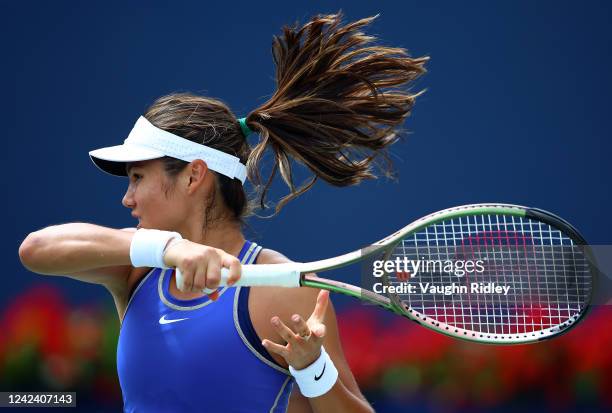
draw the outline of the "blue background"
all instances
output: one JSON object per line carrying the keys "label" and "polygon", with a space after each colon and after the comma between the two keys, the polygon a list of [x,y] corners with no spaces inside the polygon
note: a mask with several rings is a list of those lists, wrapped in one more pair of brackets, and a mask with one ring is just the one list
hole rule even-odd
{"label": "blue background", "polygon": [[[5,148],[2,165],[7,196],[3,203],[8,219],[7,247],[3,253],[7,276],[0,294],[2,301],[38,278],[21,267],[16,251],[26,233],[51,224],[75,221],[91,222],[114,227],[135,226],[135,222],[120,202],[128,180],[103,175],[89,162],[88,150],[122,142],[136,119],[159,96],[176,91],[191,91],[222,99],[240,116],[264,102],[274,91],[271,39],[284,24],[306,21],[312,14],[344,10],[347,20],[382,13],[368,32],[377,35],[385,45],[406,47],[413,56],[430,55],[429,72],[416,86],[427,89],[405,126],[411,133],[391,151],[400,178],[395,182],[382,179],[342,190],[321,183],[271,220],[251,219],[252,239],[302,261],[332,256],[367,245],[427,213],[460,204],[493,201],[522,204],[550,210],[574,223],[591,243],[609,243],[612,225],[607,217],[612,198],[609,186],[610,166],[609,98],[612,94],[610,6],[604,2],[456,2],[324,2],[258,3],[150,2],[105,3],[96,5],[72,2],[2,4],[3,89],[8,99],[2,99]],[[78,300],[105,294],[99,287],[80,285],[70,280],[52,280],[60,283]],[[280,184],[275,196],[284,194]]]}
{"label": "blue background", "polygon": [[[528,205],[549,210],[574,223],[590,243],[610,243],[610,138],[609,125],[612,84],[610,4],[602,1],[434,2],[299,1],[285,2],[98,2],[1,2],[1,16],[3,145],[4,207],[7,223],[2,257],[5,266],[0,305],[35,282],[59,285],[74,303],[96,300],[112,301],[101,287],[59,278],[40,278],[21,267],[16,250],[27,233],[52,224],[81,221],[116,227],[136,225],[121,201],[128,180],[104,175],[93,166],[87,154],[89,150],[122,142],[137,118],[159,96],[177,91],[191,91],[224,100],[240,116],[264,102],[274,91],[271,39],[283,25],[306,20],[314,14],[344,10],[347,21],[381,13],[368,32],[377,35],[385,45],[405,47],[415,56],[430,55],[429,72],[417,83],[417,90],[426,88],[406,126],[411,133],[391,151],[400,178],[395,182],[382,179],[342,190],[320,183],[271,220],[251,219],[249,237],[298,261],[326,258],[368,245],[427,213],[460,204],[496,201]],[[273,194],[278,198],[284,191],[280,183]],[[337,298],[340,308],[347,301]]]}

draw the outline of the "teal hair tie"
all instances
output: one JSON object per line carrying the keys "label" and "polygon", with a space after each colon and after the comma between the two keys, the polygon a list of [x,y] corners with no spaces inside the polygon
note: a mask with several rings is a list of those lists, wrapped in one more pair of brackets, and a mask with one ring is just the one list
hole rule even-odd
{"label": "teal hair tie", "polygon": [[250,134],[254,133],[254,131],[250,129],[246,123],[246,118],[242,118],[238,119],[241,129],[242,132],[245,138],[249,136]]}

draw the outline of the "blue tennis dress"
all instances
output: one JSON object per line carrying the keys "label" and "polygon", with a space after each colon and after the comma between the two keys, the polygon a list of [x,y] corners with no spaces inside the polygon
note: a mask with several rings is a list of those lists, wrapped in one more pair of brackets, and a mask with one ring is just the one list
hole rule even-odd
{"label": "blue tennis dress", "polygon": [[[277,364],[263,347],[252,326],[248,311],[248,287],[226,287],[221,290],[218,300],[214,302],[205,297],[189,300],[178,300],[169,294],[169,285],[173,270],[157,269],[150,270],[131,295],[120,331],[117,354],[118,373],[123,395],[124,412],[139,412],[271,413],[286,412],[293,381],[288,371]],[[238,257],[243,264],[254,263],[262,247],[247,240]]]}

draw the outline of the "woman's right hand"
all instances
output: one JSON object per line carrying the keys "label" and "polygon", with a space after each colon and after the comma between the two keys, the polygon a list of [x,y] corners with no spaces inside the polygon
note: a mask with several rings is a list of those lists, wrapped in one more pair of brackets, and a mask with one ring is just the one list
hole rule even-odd
{"label": "woman's right hand", "polygon": [[168,244],[165,250],[164,257],[164,261],[167,266],[179,269],[183,277],[177,277],[177,286],[180,291],[185,292],[201,292],[206,289],[215,290],[219,287],[221,276],[221,268],[229,268],[229,276],[227,285],[232,285],[241,278],[241,265],[238,259],[222,250],[189,241],[185,239],[172,239]]}

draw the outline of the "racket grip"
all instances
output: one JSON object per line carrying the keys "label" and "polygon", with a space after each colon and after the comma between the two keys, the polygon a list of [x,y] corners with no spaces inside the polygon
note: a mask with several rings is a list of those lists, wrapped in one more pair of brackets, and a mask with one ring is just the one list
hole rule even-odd
{"label": "racket grip", "polygon": [[[288,264],[276,264],[242,265],[242,277],[232,286],[267,286],[290,287],[300,287],[301,272],[295,263]],[[222,267],[220,286],[226,286],[229,275],[229,270]],[[176,273],[177,287],[183,282],[182,272],[176,267]],[[203,292],[211,294],[214,290],[204,288]]]}
{"label": "racket grip", "polygon": [[[232,286],[267,286],[290,287],[300,287],[300,277],[301,273],[296,264],[266,264],[252,265],[242,265],[242,277]],[[223,267],[221,275],[221,285],[226,286],[229,275],[229,270]]]}

